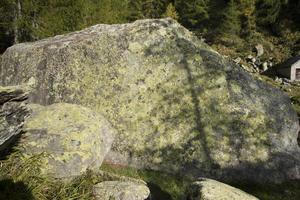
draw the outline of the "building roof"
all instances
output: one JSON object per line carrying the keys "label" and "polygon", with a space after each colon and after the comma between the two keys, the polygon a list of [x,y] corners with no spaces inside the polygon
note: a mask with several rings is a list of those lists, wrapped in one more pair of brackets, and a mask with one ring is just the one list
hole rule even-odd
{"label": "building roof", "polygon": [[290,67],[297,62],[300,61],[300,55],[296,55],[298,56],[292,57],[288,59],[284,62],[281,64],[280,64],[279,68],[288,68]]}

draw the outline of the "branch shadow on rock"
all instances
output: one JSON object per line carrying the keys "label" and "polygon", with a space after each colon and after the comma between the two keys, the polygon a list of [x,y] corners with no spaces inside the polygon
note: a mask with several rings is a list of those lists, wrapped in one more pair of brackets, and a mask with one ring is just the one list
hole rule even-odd
{"label": "branch shadow on rock", "polygon": [[[193,104],[189,107],[183,105],[178,113],[174,115],[166,114],[161,118],[161,122],[169,125],[168,127],[176,127],[182,122],[186,122],[187,117],[194,120],[190,123],[193,127],[190,131],[187,142],[180,147],[170,144],[160,149],[148,147],[139,153],[142,155],[161,155],[161,164],[170,163],[175,160],[181,165],[180,174],[185,175],[190,174],[194,177],[204,176],[209,178],[213,178],[228,182],[233,180],[246,181],[272,181],[276,180],[280,181],[289,179],[293,176],[283,169],[285,168],[291,172],[296,169],[300,162],[297,157],[292,156],[293,152],[280,153],[272,152],[272,146],[267,139],[265,144],[263,140],[259,140],[259,144],[264,146],[268,154],[268,158],[259,160],[252,162],[241,159],[243,152],[249,148],[245,145],[249,136],[245,135],[245,130],[251,130],[255,137],[268,133],[268,128],[278,133],[282,133],[282,126],[274,123],[269,118],[275,117],[276,121],[283,121],[286,115],[279,114],[280,110],[275,106],[283,104],[289,99],[278,95],[279,91],[270,87],[261,81],[255,80],[232,63],[224,59],[219,55],[209,50],[201,49],[193,45],[190,41],[183,39],[178,39],[176,48],[182,53],[183,57],[179,63],[181,67],[186,73],[187,84],[175,89],[168,93],[161,93],[162,99],[158,106],[162,104],[170,105],[170,110],[172,105],[180,105],[181,99],[188,93]],[[203,105],[199,96],[209,90],[213,90],[219,85],[215,84],[211,87],[207,87],[199,84],[198,80],[206,77],[207,80],[220,72],[224,75],[227,82],[225,88],[229,93],[229,101],[234,101],[240,107],[242,111],[233,111],[229,113],[218,113],[218,110],[223,111],[217,103],[213,101],[206,103],[207,109],[209,109],[217,115],[220,115],[219,120],[209,122],[203,121],[206,113],[203,113]],[[228,137],[230,145],[239,162],[229,167],[221,167],[218,162],[212,155],[213,146],[209,144],[208,137],[210,133],[206,131],[207,122],[212,128],[214,133]],[[261,112],[266,114],[266,120],[263,125],[258,125],[254,127],[248,120],[238,118],[244,115],[243,110],[245,106],[244,101],[255,104],[257,100],[251,95],[260,95],[262,98],[262,108]],[[191,160],[187,162],[186,155],[195,153],[200,149],[193,150],[192,148],[195,142],[199,143],[203,152],[201,160]],[[202,64],[206,69],[200,74],[194,72],[195,68],[200,67],[198,63],[188,63],[195,54],[199,54],[202,59]],[[237,95],[231,85],[232,81],[241,86],[242,93]],[[227,132],[219,128],[225,124],[227,128]],[[149,139],[149,143],[157,134],[156,131]],[[248,86],[252,84],[257,85],[256,89]],[[261,96],[261,92],[269,94]],[[172,81],[172,77],[165,82]],[[251,117],[256,119],[255,113]],[[162,108],[158,107],[158,111]],[[168,172],[172,172],[173,168]]]}

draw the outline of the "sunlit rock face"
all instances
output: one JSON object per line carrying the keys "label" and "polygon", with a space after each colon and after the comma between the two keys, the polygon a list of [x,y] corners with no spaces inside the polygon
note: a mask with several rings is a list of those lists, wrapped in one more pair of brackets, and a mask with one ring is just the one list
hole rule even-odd
{"label": "sunlit rock face", "polygon": [[292,108],[289,98],[283,93],[264,83],[253,78],[196,38],[194,35],[175,21],[170,19],[142,20],[130,24],[114,25],[97,25],[84,30],[31,43],[18,44],[8,49],[3,56],[0,71],[1,84],[5,85],[27,83],[32,87],[31,101],[35,103],[48,104],[63,102],[79,104],[89,107],[105,116],[118,132],[117,137],[110,152],[106,157],[106,161],[111,163],[151,169],[197,177],[206,176],[227,180],[242,181],[280,181],[300,178],[299,166],[300,152],[297,142],[297,135],[299,127],[296,113]]}

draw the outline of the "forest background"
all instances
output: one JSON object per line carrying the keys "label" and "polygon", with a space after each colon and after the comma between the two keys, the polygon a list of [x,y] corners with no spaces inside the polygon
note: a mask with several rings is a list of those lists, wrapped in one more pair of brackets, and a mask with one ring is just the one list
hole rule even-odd
{"label": "forest background", "polygon": [[245,56],[249,55],[257,43],[261,44],[265,47],[266,53],[264,56],[273,57],[277,63],[293,55],[299,54],[300,48],[300,0],[0,0],[0,53],[2,53],[10,46],[17,43],[37,40],[82,29],[100,23],[110,24],[131,22],[138,19],[153,18],[171,17],[177,20],[183,25],[209,44],[221,53],[232,57]]}

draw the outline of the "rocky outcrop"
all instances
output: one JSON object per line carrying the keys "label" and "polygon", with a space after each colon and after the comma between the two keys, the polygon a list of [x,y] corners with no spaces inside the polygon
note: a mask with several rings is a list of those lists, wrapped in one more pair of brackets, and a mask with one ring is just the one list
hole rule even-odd
{"label": "rocky outcrop", "polygon": [[94,186],[93,191],[96,200],[109,200],[113,199],[118,200],[145,200],[149,197],[150,193],[150,191],[146,185],[141,183],[133,182],[110,181],[109,181],[104,181]]}
{"label": "rocky outcrop", "polygon": [[89,169],[98,169],[101,165],[105,155],[110,149],[115,134],[114,130],[106,120],[100,115],[87,108],[77,105],[68,104],[62,103],[44,107],[37,105],[30,105],[33,112],[31,116],[26,121],[24,125],[25,134],[21,138],[19,146],[24,156],[33,156],[45,153],[41,158],[41,168],[42,174],[50,175],[56,178],[67,178],[79,175]]}
{"label": "rocky outcrop", "polygon": [[28,115],[29,111],[26,106],[26,101],[28,97],[26,90],[18,86],[13,87],[0,87],[0,152],[4,151],[8,147],[12,141],[17,138],[22,131],[22,127],[25,119]]}
{"label": "rocky outcrop", "polygon": [[297,144],[297,136],[299,127],[297,115],[291,106],[289,98],[282,92],[254,78],[234,64],[223,57],[199,40],[190,32],[175,21],[170,19],[136,21],[132,24],[114,25],[97,25],[81,31],[31,43],[18,44],[8,49],[3,55],[0,76],[1,83],[7,85],[28,82],[34,88],[30,101],[46,105],[58,102],[81,104],[102,113],[117,130],[118,134],[111,150],[105,160],[114,164],[126,165],[194,176],[213,177],[225,180],[280,181],[294,178],[299,179],[300,150]]}
{"label": "rocky outcrop", "polygon": [[226,184],[210,179],[201,179],[198,181],[193,183],[189,188],[188,195],[187,199],[190,200],[257,200],[259,199],[242,191],[236,188],[230,186]]}

